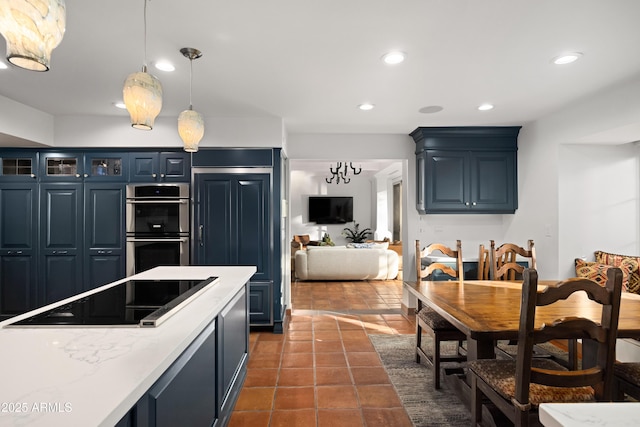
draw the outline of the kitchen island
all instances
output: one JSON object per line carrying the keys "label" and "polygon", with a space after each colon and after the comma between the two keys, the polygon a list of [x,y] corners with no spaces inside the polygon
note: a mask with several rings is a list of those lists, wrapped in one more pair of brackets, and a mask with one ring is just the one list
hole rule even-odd
{"label": "kitchen island", "polygon": [[182,425],[212,425],[217,418],[219,425],[226,425],[245,375],[248,351],[248,311],[247,288],[249,279],[256,271],[255,267],[229,267],[190,266],[186,267],[158,267],[79,295],[86,296],[131,279],[152,280],[203,280],[215,275],[220,279],[203,289],[182,308],[157,327],[149,328],[134,326],[86,326],[6,327],[12,323],[74,300],[76,296],[13,318],[0,323],[0,377],[3,385],[0,389],[0,425],[55,426],[176,425],[171,417],[178,417]]}

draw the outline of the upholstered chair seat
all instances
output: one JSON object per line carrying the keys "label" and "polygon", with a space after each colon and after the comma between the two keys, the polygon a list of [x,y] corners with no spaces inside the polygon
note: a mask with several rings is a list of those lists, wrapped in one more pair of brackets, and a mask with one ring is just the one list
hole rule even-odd
{"label": "upholstered chair seat", "polygon": [[420,319],[428,326],[433,330],[457,330],[452,324],[432,309],[428,307],[424,307],[417,314]]}

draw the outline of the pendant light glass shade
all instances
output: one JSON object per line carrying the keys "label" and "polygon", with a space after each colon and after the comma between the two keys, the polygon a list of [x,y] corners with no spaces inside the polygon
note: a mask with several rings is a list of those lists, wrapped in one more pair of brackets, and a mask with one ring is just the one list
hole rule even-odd
{"label": "pendant light glass shade", "polygon": [[187,152],[198,152],[198,145],[204,134],[204,121],[201,114],[193,110],[192,103],[192,94],[193,60],[201,57],[202,53],[198,50],[194,48],[183,48],[179,51],[190,60],[189,102],[189,109],[183,111],[179,114],[178,121],[178,132],[184,144],[184,150]]}
{"label": "pendant light glass shade", "polygon": [[157,78],[147,72],[146,59],[146,12],[147,0],[144,0],[144,60],[141,72],[133,73],[126,78],[123,89],[123,100],[130,115],[132,128],[146,130],[152,130],[155,120],[162,108],[162,100],[163,92],[161,83]]}
{"label": "pendant light glass shade", "polygon": [[51,51],[60,44],[64,35],[66,23],[66,12],[64,0],[0,0],[0,31],[6,42],[6,56],[8,61],[14,65],[26,69],[36,71],[48,71],[50,67]]}
{"label": "pendant light glass shade", "polygon": [[204,121],[202,115],[196,111],[189,109],[181,112],[178,118],[178,132],[184,144],[184,150],[188,152],[198,152],[198,145],[204,134]]}
{"label": "pendant light glass shade", "polygon": [[130,74],[125,81],[123,91],[123,100],[130,115],[132,128],[146,130],[152,130],[155,119],[160,112],[162,107],[162,98],[163,92],[161,83],[156,77],[146,72],[146,67],[142,67],[144,71]]}

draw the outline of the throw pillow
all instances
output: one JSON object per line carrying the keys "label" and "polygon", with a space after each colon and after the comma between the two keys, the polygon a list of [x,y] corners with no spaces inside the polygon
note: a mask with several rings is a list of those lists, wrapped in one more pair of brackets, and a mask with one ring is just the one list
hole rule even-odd
{"label": "throw pillow", "polygon": [[621,264],[624,264],[635,267],[629,276],[628,285],[629,292],[640,293],[640,257],[634,256],[629,256],[599,251],[595,251],[595,262],[619,267],[624,270]]}
{"label": "throw pillow", "polygon": [[[577,277],[582,277],[587,278],[596,282],[602,286],[606,285],[608,269],[615,268],[615,266],[594,262],[588,262],[578,258],[575,261],[575,272]],[[629,277],[634,267],[633,263],[628,263],[624,262],[618,267],[622,270],[623,280],[623,291],[627,292],[629,288]]]}

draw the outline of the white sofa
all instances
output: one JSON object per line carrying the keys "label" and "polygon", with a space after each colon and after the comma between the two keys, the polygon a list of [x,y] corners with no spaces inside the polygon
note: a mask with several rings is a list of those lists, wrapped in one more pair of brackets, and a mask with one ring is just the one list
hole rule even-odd
{"label": "white sofa", "polygon": [[394,250],[375,248],[350,248],[343,246],[338,247],[322,246],[308,246],[306,250],[297,251],[295,255],[295,274],[298,280],[389,280],[397,278],[399,266],[399,256]]}

